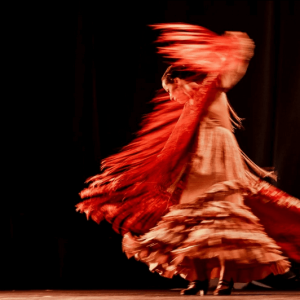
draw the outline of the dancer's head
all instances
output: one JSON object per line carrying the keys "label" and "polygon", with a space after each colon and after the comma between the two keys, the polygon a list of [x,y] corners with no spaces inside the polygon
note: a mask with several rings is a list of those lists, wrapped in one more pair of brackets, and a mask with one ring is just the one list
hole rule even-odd
{"label": "dancer's head", "polygon": [[178,102],[183,104],[187,101],[193,97],[195,90],[198,86],[203,80],[207,74],[201,74],[188,70],[183,66],[173,67],[171,64],[167,69],[162,77],[162,85],[165,90],[170,94],[170,99]]}

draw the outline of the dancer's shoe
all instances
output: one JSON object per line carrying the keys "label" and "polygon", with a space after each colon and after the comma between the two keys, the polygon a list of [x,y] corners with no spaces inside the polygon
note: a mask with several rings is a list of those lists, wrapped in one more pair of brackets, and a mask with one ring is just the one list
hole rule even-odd
{"label": "dancer's shoe", "polygon": [[209,283],[208,279],[207,279],[203,281],[196,280],[190,282],[188,287],[185,289],[181,290],[180,295],[198,295],[202,296],[207,294]]}
{"label": "dancer's shoe", "polygon": [[234,283],[232,279],[230,281],[222,280],[220,280],[217,287],[213,293],[213,295],[230,295],[233,288],[233,285]]}

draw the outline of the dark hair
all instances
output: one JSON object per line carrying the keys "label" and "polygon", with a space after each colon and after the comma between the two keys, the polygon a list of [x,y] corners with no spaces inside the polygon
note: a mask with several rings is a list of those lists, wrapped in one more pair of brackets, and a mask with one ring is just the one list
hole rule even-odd
{"label": "dark hair", "polygon": [[189,70],[184,65],[178,66],[173,67],[175,66],[170,65],[166,70],[161,79],[161,80],[166,82],[167,84],[175,82],[174,81],[174,79],[178,77],[178,78],[190,81],[201,82],[205,78],[207,74],[205,73],[201,73]]}

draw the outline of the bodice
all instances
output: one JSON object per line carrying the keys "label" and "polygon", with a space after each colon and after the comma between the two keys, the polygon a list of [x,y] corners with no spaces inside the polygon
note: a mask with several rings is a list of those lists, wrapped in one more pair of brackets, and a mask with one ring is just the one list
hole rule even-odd
{"label": "bodice", "polygon": [[221,91],[217,93],[216,98],[208,108],[207,113],[204,118],[202,122],[208,122],[213,125],[220,126],[232,131],[232,127],[230,119],[230,114],[229,112],[227,98],[226,93],[220,90]]}

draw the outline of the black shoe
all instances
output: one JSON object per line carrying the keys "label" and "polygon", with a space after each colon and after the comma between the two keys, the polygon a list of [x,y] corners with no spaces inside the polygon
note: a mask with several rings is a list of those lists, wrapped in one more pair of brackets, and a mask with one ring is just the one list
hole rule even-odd
{"label": "black shoe", "polygon": [[225,280],[220,280],[217,287],[213,293],[213,295],[230,295],[233,288],[233,284],[234,284],[233,280],[231,278],[230,282],[229,282]]}
{"label": "black shoe", "polygon": [[191,282],[190,282],[188,287],[185,289],[181,290],[180,295],[198,295],[202,296],[207,294],[209,283],[208,279],[207,279],[203,281],[196,280]]}

